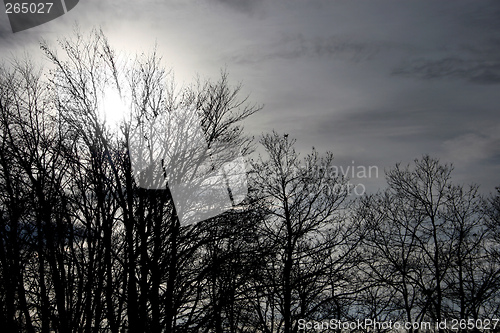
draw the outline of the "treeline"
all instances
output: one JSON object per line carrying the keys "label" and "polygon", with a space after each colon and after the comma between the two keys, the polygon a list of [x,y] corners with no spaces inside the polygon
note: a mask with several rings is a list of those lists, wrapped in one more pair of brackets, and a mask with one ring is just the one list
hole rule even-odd
{"label": "treeline", "polygon": [[176,88],[172,74],[161,67],[161,58],[154,52],[127,60],[113,51],[102,32],[95,31],[87,37],[78,33],[69,39],[62,39],[56,49],[42,43],[42,49],[50,63],[50,72],[44,72],[27,60],[17,60],[0,68],[0,327],[6,332],[298,332],[298,319],[321,321],[335,319],[346,321],[369,318],[381,321],[441,321],[448,318],[469,319],[498,318],[500,310],[500,236],[500,191],[492,198],[482,198],[475,186],[465,187],[451,183],[452,167],[425,155],[408,166],[398,165],[387,173],[387,189],[353,200],[343,188],[348,180],[329,172],[334,166],[333,156],[313,151],[302,159],[294,150],[294,139],[274,132],[263,136],[259,142],[264,156],[248,162],[248,198],[231,211],[187,227],[179,223],[170,191],[142,189],[135,183],[128,152],[131,129],[127,123],[112,129],[103,117],[100,97],[110,85],[129,97],[129,115],[137,121],[147,121],[183,106],[198,109],[208,144],[224,141],[240,147],[243,154],[248,155],[256,145],[244,132],[240,122],[260,109],[241,96],[240,86],[231,86],[225,73],[216,81],[199,81],[188,87]]}

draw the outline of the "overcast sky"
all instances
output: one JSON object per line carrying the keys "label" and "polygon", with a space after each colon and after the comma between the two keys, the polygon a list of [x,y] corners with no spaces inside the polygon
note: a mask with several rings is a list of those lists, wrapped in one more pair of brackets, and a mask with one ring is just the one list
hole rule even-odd
{"label": "overcast sky", "polygon": [[151,49],[155,41],[167,67],[174,70],[180,83],[190,83],[196,74],[216,79],[222,67],[227,69],[233,83],[242,82],[251,101],[264,105],[264,109],[246,122],[247,131],[255,135],[275,130],[296,138],[298,150],[305,153],[314,145],[320,152],[333,151],[338,165],[378,166],[380,179],[364,180],[368,184],[383,184],[383,170],[399,162],[408,163],[426,153],[455,165],[454,181],[458,183],[479,183],[484,193],[492,192],[500,182],[500,1],[380,1],[245,0],[149,1],[145,0],[125,1],[81,0],[77,7],[63,16],[43,25],[15,34],[11,32],[7,15],[0,13],[0,58],[5,58],[24,50],[38,58],[38,40],[44,38],[51,41],[70,32],[75,21],[84,29],[101,26],[116,49],[135,53]]}

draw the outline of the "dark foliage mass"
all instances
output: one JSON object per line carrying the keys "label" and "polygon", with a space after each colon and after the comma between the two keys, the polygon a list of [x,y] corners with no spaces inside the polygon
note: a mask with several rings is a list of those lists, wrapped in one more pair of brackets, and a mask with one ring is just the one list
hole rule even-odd
{"label": "dark foliage mass", "polygon": [[331,172],[334,163],[332,154],[321,155],[314,150],[301,159],[294,149],[294,139],[273,132],[260,138],[262,156],[247,163],[249,196],[230,211],[193,225],[181,226],[169,189],[140,189],[135,182],[127,149],[131,133],[126,122],[112,129],[100,114],[100,97],[111,85],[128,97],[130,117],[137,122],[183,106],[197,109],[208,144],[222,141],[237,146],[246,157],[253,150],[253,140],[245,135],[240,122],[260,109],[240,96],[240,86],[231,86],[225,71],[217,81],[199,81],[189,87],[176,87],[171,73],[163,69],[155,52],[128,60],[115,54],[100,30],[88,36],[77,35],[60,41],[57,49],[42,43],[42,49],[50,64],[48,73],[40,70],[29,61],[18,60],[0,69],[0,325],[4,332],[299,332],[299,319],[322,321],[334,319],[345,321],[369,318],[381,321],[441,321],[447,318],[477,319],[498,317],[500,309],[500,263],[499,259],[500,191],[493,198],[481,198],[476,187],[462,187],[451,182],[452,167],[426,156],[405,167],[398,165],[387,173],[387,188],[374,195],[353,199],[344,191],[347,180]]}

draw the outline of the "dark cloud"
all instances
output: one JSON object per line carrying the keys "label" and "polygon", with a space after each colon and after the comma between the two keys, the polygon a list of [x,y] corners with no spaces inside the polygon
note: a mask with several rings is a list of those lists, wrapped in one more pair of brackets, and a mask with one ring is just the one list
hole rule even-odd
{"label": "dark cloud", "polygon": [[222,4],[238,11],[248,13],[253,13],[256,8],[261,4],[263,0],[212,0],[218,3]]}
{"label": "dark cloud", "polygon": [[[493,121],[499,112],[493,102],[482,105],[476,102],[490,93],[471,89],[467,90],[457,85],[445,88],[439,88],[435,85],[427,86],[423,85],[411,92],[395,94],[391,98],[391,102],[385,103],[381,100],[372,100],[373,106],[349,110],[345,110],[316,117],[310,121],[315,131],[326,133],[334,133],[338,136],[349,135],[353,133],[375,140],[387,140],[405,143],[428,145],[434,149],[444,142],[455,139],[467,133],[476,133],[487,136],[500,138],[500,134],[496,134],[500,121]],[[457,92],[461,92],[461,96],[457,96]],[[500,102],[500,98],[496,98],[496,102]]]}
{"label": "dark cloud", "polygon": [[331,138],[331,142],[341,142],[347,139],[352,149],[357,150],[354,146],[360,144],[378,154],[382,147],[391,145],[395,150],[403,149],[409,153],[408,144],[416,154],[426,153],[425,148],[451,137],[457,133],[460,133],[461,129],[450,126],[446,127],[443,115],[433,114],[428,110],[412,110],[395,108],[382,110],[373,109],[359,110],[340,115],[333,114],[329,116],[319,117],[313,120],[315,124],[314,128],[320,133]]}
{"label": "dark cloud", "polygon": [[461,24],[469,29],[485,32],[487,35],[494,34],[500,34],[500,2],[493,0],[487,0],[483,1],[470,1],[465,3],[457,12],[457,17],[460,23]]}
{"label": "dark cloud", "polygon": [[427,80],[444,78],[449,79],[456,79],[481,84],[500,84],[500,1],[490,1],[457,2],[458,6],[441,13],[440,18],[443,31],[425,31],[422,27],[422,33],[429,33],[429,39],[440,37],[435,44],[428,43],[418,54],[410,55],[402,63],[393,70],[392,74],[418,78]]}
{"label": "dark cloud", "polygon": [[[451,78],[455,78],[481,84],[500,84],[500,57],[491,60],[481,59],[466,59],[452,56],[436,60],[424,59],[413,59],[392,71],[394,75],[398,75],[411,76],[424,79]],[[500,47],[498,51],[500,53]]]}
{"label": "dark cloud", "polygon": [[232,62],[243,64],[248,63],[255,63],[278,58],[285,59],[310,58],[317,59],[324,58],[328,59],[333,58],[356,62],[360,61],[369,60],[383,50],[386,51],[396,46],[392,44],[384,42],[368,41],[359,40],[348,36],[334,35],[323,37],[307,37],[299,33],[293,35],[289,34],[285,34],[271,43],[265,44],[255,44],[250,46],[243,50],[239,50],[234,54],[229,57]]}
{"label": "dark cloud", "polygon": [[365,101],[366,106],[346,109],[337,109],[333,112],[313,117],[304,117],[300,121],[304,130],[304,137],[308,133],[310,141],[321,142],[321,149],[332,149],[343,162],[353,160],[376,165],[383,169],[399,161],[406,163],[426,153],[445,161],[455,163],[458,169],[455,180],[459,183],[478,183],[483,184],[485,192],[491,190],[491,184],[499,184],[498,172],[492,172],[500,169],[500,126],[497,106],[500,98],[492,99],[491,94],[496,88],[492,87],[460,83],[442,84],[438,81],[418,81],[406,82],[402,79],[392,78],[400,81],[400,89],[387,90],[385,95]]}
{"label": "dark cloud", "polygon": [[[353,161],[367,165],[379,165],[381,171],[397,162],[407,163],[427,152],[448,162],[456,162],[466,182],[478,181],[488,186],[498,182],[500,140],[498,122],[500,67],[500,1],[414,1],[404,2],[388,0],[362,2],[313,0],[303,1],[206,0],[187,2],[181,0],[117,1],[88,0],[80,3],[74,11],[42,27],[55,31],[42,34],[41,28],[31,29],[29,33],[11,34],[7,17],[0,21],[0,46],[2,55],[21,48],[43,37],[54,43],[57,36],[66,35],[76,19],[83,28],[102,25],[113,45],[134,52],[148,49],[156,41],[168,67],[172,66],[180,83],[188,83],[196,73],[209,77],[217,77],[220,68],[226,65],[234,82],[242,81],[246,92],[251,93],[251,100],[265,105],[264,110],[247,121],[247,130],[256,135],[275,129],[297,138],[298,150],[307,151],[314,145],[319,151],[332,150],[341,164],[349,165]],[[475,162],[489,167],[480,171]]]}

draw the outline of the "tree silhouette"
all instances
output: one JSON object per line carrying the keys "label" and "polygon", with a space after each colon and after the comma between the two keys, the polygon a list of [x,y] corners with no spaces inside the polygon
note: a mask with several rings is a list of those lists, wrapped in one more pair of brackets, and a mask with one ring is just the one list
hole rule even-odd
{"label": "tree silhouette", "polygon": [[388,187],[386,191],[363,199],[358,207],[358,214],[365,221],[367,233],[364,242],[366,257],[363,272],[374,288],[383,287],[390,292],[377,300],[380,307],[392,314],[392,320],[403,320],[408,322],[437,321],[451,318],[466,319],[471,318],[475,320],[491,314],[488,303],[494,301],[498,280],[498,265],[487,259],[488,244],[492,239],[486,227],[483,201],[475,185],[466,189],[462,186],[453,185],[450,180],[452,167],[428,156],[423,156],[421,160],[416,160],[413,168],[398,165],[387,173]]}
{"label": "tree silhouette", "polygon": [[[373,195],[356,198],[350,195],[348,180],[337,174],[332,153],[321,154],[314,149],[301,159],[291,134],[265,133],[257,144],[245,132],[241,122],[261,109],[242,95],[242,85],[232,85],[225,70],[217,80],[197,80],[191,85],[177,87],[172,72],[165,69],[156,50],[135,56],[119,56],[99,29],[85,35],[78,31],[53,46],[43,41],[40,46],[48,63],[45,69],[20,58],[0,67],[0,326],[7,332],[298,332],[300,320],[323,322],[359,320],[440,321],[451,318],[475,321],[498,317],[500,309],[499,223],[500,192],[485,200],[474,185],[467,187],[451,183],[452,167],[426,155],[405,167],[399,164],[387,172],[387,188]],[[231,205],[193,224],[182,223],[186,209],[175,199],[184,176],[199,176],[217,174]],[[182,123],[184,110],[198,121],[199,137],[162,141],[174,122]],[[110,89],[118,92],[124,101],[122,122],[114,126],[105,116],[103,100]],[[233,187],[232,169],[225,163],[236,158],[247,158],[248,194],[244,197]],[[151,164],[134,168],[140,159],[131,151],[136,139]],[[200,151],[183,149],[189,139],[204,143]],[[219,199],[213,190],[200,209]],[[249,159],[258,143],[263,156]]]}

